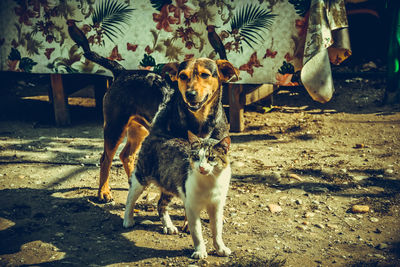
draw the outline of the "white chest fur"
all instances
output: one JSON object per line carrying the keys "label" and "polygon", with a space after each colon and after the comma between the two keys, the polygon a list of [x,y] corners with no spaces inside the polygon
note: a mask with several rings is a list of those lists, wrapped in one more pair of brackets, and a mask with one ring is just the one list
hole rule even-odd
{"label": "white chest fur", "polygon": [[189,171],[187,180],[185,185],[186,187],[186,194],[183,199],[186,204],[187,205],[191,206],[197,210],[201,210],[206,206],[210,204],[215,204],[219,202],[224,205],[229,186],[231,175],[231,169],[229,165],[224,169],[217,175],[212,174],[210,175],[203,175],[198,172],[194,170]]}
{"label": "white chest fur", "polygon": [[231,169],[229,163],[228,166],[218,174],[204,175],[195,170],[190,170],[188,174],[188,178],[185,185],[186,189],[186,196],[182,193],[189,228],[194,243],[195,251],[192,255],[193,258],[203,258],[207,257],[205,243],[202,236],[200,216],[200,211],[205,208],[206,208],[209,215],[211,230],[213,234],[213,243],[218,255],[223,256],[227,256],[231,253],[230,249],[226,247],[222,239],[223,209],[225,202],[231,176]]}

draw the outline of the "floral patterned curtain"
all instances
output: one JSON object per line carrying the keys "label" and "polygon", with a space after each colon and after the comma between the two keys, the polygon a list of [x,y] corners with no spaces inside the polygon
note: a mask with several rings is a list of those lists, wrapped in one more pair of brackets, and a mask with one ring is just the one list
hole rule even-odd
{"label": "floral patterned curtain", "polygon": [[347,43],[341,47],[337,45],[342,36],[346,36],[347,19],[343,0],[260,0],[256,1],[208,0],[31,0],[1,0],[0,5],[0,71],[19,71],[39,73],[90,73],[112,75],[109,71],[85,59],[82,47],[77,46],[70,36],[69,31],[76,27],[86,36],[91,50],[118,62],[128,69],[144,68],[157,70],[165,63],[173,61],[182,61],[191,57],[226,58],[241,71],[239,83],[261,84],[270,83],[281,85],[295,85],[302,82],[313,98],[318,101],[325,102],[331,98],[333,90],[330,68],[330,62],[338,64],[351,54]]}

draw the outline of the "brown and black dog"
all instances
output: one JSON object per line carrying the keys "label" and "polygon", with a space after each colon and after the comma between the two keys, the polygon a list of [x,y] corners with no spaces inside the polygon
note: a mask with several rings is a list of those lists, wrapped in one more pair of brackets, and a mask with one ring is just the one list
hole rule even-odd
{"label": "brown and black dog", "polygon": [[229,127],[225,113],[222,104],[222,83],[228,81],[234,76],[238,77],[239,72],[231,63],[226,60],[213,60],[206,58],[201,58],[197,59],[193,59],[179,63],[168,63],[163,70],[169,73],[172,81],[177,81],[179,90],[174,92],[171,97],[171,101],[159,116],[164,118],[157,120],[152,128],[156,133],[170,136],[176,138],[187,138],[187,131],[190,131],[196,135],[203,138],[211,137],[217,139],[227,136],[229,132]]}
{"label": "brown and black dog", "polygon": [[[104,127],[104,150],[100,162],[100,181],[98,195],[99,201],[108,202],[112,200],[109,184],[109,174],[113,158],[124,137],[127,136],[126,144],[119,157],[129,178],[132,173],[136,155],[140,148],[143,141],[149,133],[149,128],[153,119],[157,113],[160,118],[155,125],[151,125],[151,130],[158,134],[174,137],[187,138],[188,130],[201,137],[211,137],[220,139],[228,134],[229,127],[225,113],[222,106],[222,83],[228,81],[234,76],[238,77],[238,70],[229,62],[225,60],[213,60],[205,58],[193,59],[179,63],[169,63],[164,66],[163,72],[169,74],[171,80],[177,82],[179,90],[172,89],[169,79],[148,71],[127,71],[118,63],[100,56],[94,52],[84,52],[86,58],[112,71],[114,76],[114,81],[105,95],[103,101]],[[144,164],[152,164],[151,161]]]}
{"label": "brown and black dog", "polygon": [[113,159],[119,146],[126,136],[127,140],[125,146],[119,155],[127,175],[130,177],[134,167],[135,157],[137,152],[140,148],[142,142],[148,134],[148,130],[152,120],[157,112],[161,103],[165,102],[173,93],[173,90],[165,79],[159,75],[149,71],[143,70],[127,70],[118,63],[103,57],[92,51],[88,51],[83,54],[88,59],[112,71],[114,80],[110,87],[105,94],[103,100],[104,134],[104,150],[100,160],[100,178],[98,194],[99,201],[104,202],[108,202],[112,201],[112,197],[109,184],[109,174]]}

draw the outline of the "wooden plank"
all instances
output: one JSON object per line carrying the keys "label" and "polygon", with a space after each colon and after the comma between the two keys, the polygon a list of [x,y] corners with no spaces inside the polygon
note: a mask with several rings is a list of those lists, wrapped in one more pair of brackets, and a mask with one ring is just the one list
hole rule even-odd
{"label": "wooden plank", "polygon": [[68,100],[66,95],[65,94],[62,79],[61,74],[50,74],[51,83],[53,99],[53,105],[55,117],[56,125],[59,126],[63,126],[70,125],[71,123],[68,105]]}
{"label": "wooden plank", "polygon": [[229,84],[229,107],[230,127],[230,131],[235,132],[240,132],[244,130],[244,119],[243,115],[244,111],[244,107],[242,98],[243,86],[242,84]]}
{"label": "wooden plank", "polygon": [[244,101],[243,105],[248,105],[258,101],[265,98],[269,96],[273,93],[276,86],[272,84],[262,84],[262,85],[252,90],[249,90],[249,92],[245,92]]}

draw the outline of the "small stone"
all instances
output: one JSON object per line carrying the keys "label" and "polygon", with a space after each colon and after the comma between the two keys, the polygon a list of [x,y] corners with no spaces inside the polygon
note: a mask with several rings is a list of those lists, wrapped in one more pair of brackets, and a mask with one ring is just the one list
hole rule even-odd
{"label": "small stone", "polygon": [[331,229],[338,229],[338,226],[334,224],[327,224],[326,226]]}
{"label": "small stone", "polygon": [[296,229],[304,231],[305,229],[306,231],[306,227],[302,225],[298,225],[297,224]]}
{"label": "small stone", "polygon": [[365,205],[354,205],[352,208],[352,212],[355,213],[365,213],[369,212],[370,209],[369,206]]}
{"label": "small stone", "polygon": [[380,254],[374,254],[373,256],[379,259],[383,259],[382,260],[386,259],[386,257]]}
{"label": "small stone", "polygon": [[291,173],[289,174],[289,178],[291,178],[299,181],[303,181],[303,179],[299,176],[297,174]]}
{"label": "small stone", "polygon": [[202,259],[198,261],[199,266],[208,266],[209,264],[209,263],[206,259]]}
{"label": "small stone", "polygon": [[154,223],[152,221],[148,220],[143,220],[143,222],[142,220],[140,224],[145,225],[151,225]]}
{"label": "small stone", "polygon": [[303,221],[302,224],[304,225],[308,225],[311,224],[307,221]]}
{"label": "small stone", "polygon": [[314,226],[318,228],[323,229],[325,228],[325,226],[321,224],[315,224]]}
{"label": "small stone", "polygon": [[311,212],[307,212],[304,214],[304,218],[310,218],[315,216],[315,213]]}
{"label": "small stone", "polygon": [[299,205],[302,205],[303,201],[302,203],[302,200],[298,199],[294,201],[296,202],[295,203]]}
{"label": "small stone", "polygon": [[369,178],[369,176],[359,175],[355,176],[353,176],[353,179],[357,181],[361,181]]}
{"label": "small stone", "polygon": [[371,217],[370,220],[371,222],[375,222],[374,223],[379,221],[379,219],[374,217]]}
{"label": "small stone", "polygon": [[394,170],[392,169],[386,169],[385,172],[385,174],[393,174]]}
{"label": "small stone", "polygon": [[271,213],[278,213],[282,211],[282,207],[276,204],[268,204],[268,207]]}

